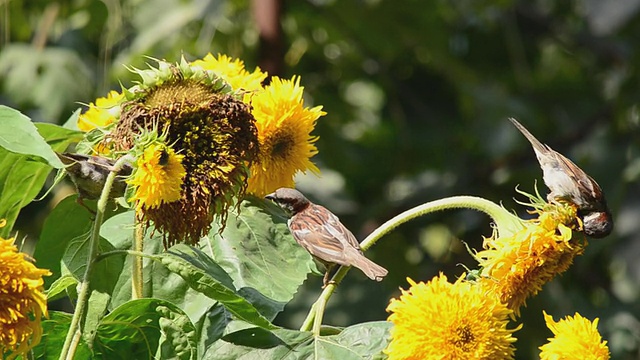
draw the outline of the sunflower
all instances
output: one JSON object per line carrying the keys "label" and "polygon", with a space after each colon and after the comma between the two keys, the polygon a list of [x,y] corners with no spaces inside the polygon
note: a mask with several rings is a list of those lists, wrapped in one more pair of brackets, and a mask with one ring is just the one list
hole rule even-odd
{"label": "sunflower", "polygon": [[[14,243],[14,239],[6,239],[0,238],[0,349],[5,358],[11,359],[28,351],[40,342],[42,334],[41,317],[47,315],[47,307],[46,298],[43,292],[43,281],[42,277],[51,275],[49,270],[37,268],[24,253],[19,252]],[[0,221],[0,227],[5,226],[6,220]]]}
{"label": "sunflower", "polygon": [[253,96],[251,102],[253,109],[252,113],[256,120],[260,148],[260,152],[257,160],[250,169],[251,174],[248,181],[248,192],[259,196],[263,196],[281,187],[294,187],[294,174],[310,170],[318,175],[319,170],[310,160],[318,151],[314,144],[318,137],[311,134],[319,117],[325,115],[321,106],[310,108],[304,107],[303,94],[303,87],[299,86],[300,78],[296,77],[290,80],[283,80],[274,76],[269,86],[258,92]]}
{"label": "sunflower", "polygon": [[[197,243],[200,238],[209,232],[214,216],[219,216],[221,226],[224,227],[228,210],[240,198],[244,195],[249,168],[258,153],[257,129],[249,107],[231,87],[214,72],[191,66],[184,60],[178,65],[160,61],[157,68],[136,71],[143,80],[136,86],[125,90],[127,101],[123,104],[120,119],[104,142],[112,146],[115,153],[133,152],[147,134],[160,131],[164,140],[179,156],[173,156],[167,147],[159,152],[151,150],[142,155],[141,166],[148,169],[140,172],[134,200],[138,201],[140,215],[163,233],[166,247],[178,242]],[[159,188],[150,187],[151,182],[165,176],[166,192],[161,194]],[[178,178],[182,178],[180,198],[176,195]],[[167,166],[162,165],[161,156],[167,156]],[[179,166],[178,161],[184,169],[184,176]]]}
{"label": "sunflower", "polygon": [[89,104],[89,109],[78,117],[78,128],[82,131],[87,132],[96,128],[103,128],[117,121],[120,111],[120,105],[124,99],[124,95],[115,91],[110,91],[107,96],[96,99],[95,104],[93,102]]}
{"label": "sunflower", "polygon": [[494,233],[493,237],[485,239],[484,250],[476,254],[482,273],[479,283],[491,293],[495,294],[514,311],[514,315],[519,315],[520,307],[524,305],[527,299],[540,291],[542,286],[569,268],[575,256],[582,254],[587,241],[583,238],[574,238],[571,226],[578,221],[575,208],[564,204],[543,204],[534,204],[534,212],[539,217],[525,222],[523,228],[513,233],[501,234]]}
{"label": "sunflower", "polygon": [[545,321],[548,327],[553,333],[554,337],[549,339],[548,343],[540,347],[540,360],[569,359],[598,360],[608,360],[610,356],[609,350],[606,344],[608,342],[603,341],[597,329],[599,319],[596,319],[592,322],[577,313],[573,317],[568,316],[564,319],[554,322],[553,318],[545,312],[544,315]]}
{"label": "sunflower", "polygon": [[397,299],[392,299],[387,309],[391,314],[388,319],[394,325],[391,331],[391,341],[384,351],[391,360],[400,359],[512,359],[514,355],[513,343],[517,340],[512,336],[517,329],[507,329],[511,311],[495,297],[487,296],[481,286],[465,281],[462,277],[452,284],[448,282],[446,276],[441,274],[427,283],[417,283],[407,278],[411,286],[408,290],[402,290],[402,295]]}
{"label": "sunflower", "polygon": [[223,79],[235,90],[254,91],[262,88],[262,83],[269,74],[261,71],[258,66],[251,74],[245,69],[244,62],[238,59],[233,59],[225,54],[219,54],[217,58],[210,53],[201,60],[196,60],[190,64],[194,67],[201,67],[202,69],[212,71]]}
{"label": "sunflower", "polygon": [[181,186],[186,172],[182,163],[183,155],[176,154],[172,148],[165,145],[153,144],[147,147],[137,161],[137,169],[127,183],[134,187],[134,194],[131,200],[137,203],[137,210],[150,209],[159,207],[164,203],[169,203],[181,199]]}

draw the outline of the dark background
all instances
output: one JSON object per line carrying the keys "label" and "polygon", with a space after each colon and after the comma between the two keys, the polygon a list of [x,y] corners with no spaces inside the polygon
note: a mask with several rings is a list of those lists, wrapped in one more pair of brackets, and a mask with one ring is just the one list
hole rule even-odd
{"label": "dark background", "polygon": [[[515,187],[531,192],[537,179],[542,193],[541,172],[528,142],[506,119],[515,116],[540,139],[573,160],[598,181],[606,194],[617,225],[611,237],[591,241],[587,250],[566,273],[552,282],[522,310],[523,329],[517,332],[517,359],[537,359],[539,346],[551,335],[544,325],[542,309],[558,318],[578,312],[591,319],[600,317],[599,330],[608,341],[614,359],[639,359],[640,329],[640,272],[638,236],[640,225],[639,91],[640,0],[512,1],[506,0],[360,1],[216,1],[212,0],[64,1],[26,0],[0,3],[0,103],[19,109],[37,121],[61,123],[79,106],[131,82],[134,77],[123,65],[145,68],[148,56],[177,62],[183,54],[189,61],[217,52],[243,59],[250,71],[257,65],[271,73],[287,77],[301,75],[308,105],[322,105],[328,114],[317,122],[319,155],[314,158],[323,176],[301,176],[298,187],[315,201],[332,209],[361,239],[389,218],[413,206],[442,197],[466,194],[484,197],[526,216],[525,210],[514,202]],[[412,221],[381,240],[367,255],[391,271],[381,284],[371,282],[354,270],[331,300],[325,323],[340,326],[384,318],[387,301],[408,286],[406,277],[425,282],[442,270],[453,279],[465,270],[459,264],[475,267],[461,240],[478,249],[491,230],[487,216],[470,211],[448,211]],[[320,291],[320,278],[311,277],[276,322],[296,329]],[[42,220],[61,196],[60,192],[24,209],[16,228],[36,240]]]}

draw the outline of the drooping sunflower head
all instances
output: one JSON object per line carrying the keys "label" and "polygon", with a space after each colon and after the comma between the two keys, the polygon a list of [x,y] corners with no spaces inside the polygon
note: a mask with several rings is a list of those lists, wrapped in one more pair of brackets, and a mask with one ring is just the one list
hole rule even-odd
{"label": "drooping sunflower head", "polygon": [[[0,352],[4,358],[11,359],[26,352],[40,342],[42,334],[41,317],[47,315],[47,306],[46,297],[43,292],[43,281],[42,277],[51,275],[50,271],[37,268],[27,257],[24,253],[19,252],[14,243],[14,239],[6,239],[0,238]],[[6,222],[1,220],[0,227],[3,227]]]}
{"label": "drooping sunflower head", "polygon": [[540,347],[540,360],[569,359],[582,359],[607,360],[611,357],[607,345],[607,341],[603,341],[601,336],[597,329],[598,321],[597,317],[593,322],[576,313],[574,317],[570,316],[555,322],[550,315],[544,313],[544,317],[548,328],[553,332],[554,337],[549,339],[548,343]]}
{"label": "drooping sunflower head", "polygon": [[[163,132],[166,144],[171,144],[170,149],[148,149],[139,160],[139,168],[156,169],[145,175],[149,181],[154,177],[149,175],[163,169],[178,178],[179,169],[172,165],[172,158],[183,167],[185,173],[182,179],[180,198],[173,201],[150,202],[138,207],[145,219],[150,220],[165,236],[166,246],[182,240],[193,244],[209,231],[214,215],[218,214],[224,227],[227,211],[237,198],[244,194],[249,167],[253,162],[258,152],[257,130],[249,106],[242,102],[225,81],[211,71],[191,67],[184,61],[177,65],[160,61],[158,68],[136,72],[143,78],[138,86],[126,91],[127,101],[123,104],[120,119],[115,128],[107,139],[116,151],[130,151],[138,142],[142,134],[158,129]],[[133,198],[140,201],[151,198],[150,194],[136,193]],[[169,160],[167,164],[161,164],[163,155]],[[137,185],[149,182],[140,178]],[[137,186],[140,191],[149,187]]]}
{"label": "drooping sunflower head", "polygon": [[475,255],[479,262],[483,277],[479,281],[489,292],[496,295],[513,310],[515,315],[519,315],[520,307],[525,304],[526,300],[540,291],[542,286],[569,268],[575,256],[582,254],[587,242],[583,237],[575,237],[572,228],[576,223],[577,215],[574,207],[565,204],[545,203],[540,199],[532,197],[535,201],[531,205],[536,218],[523,222],[524,226],[515,232],[498,234],[486,239],[484,243],[484,249]]}
{"label": "drooping sunflower head", "polygon": [[519,328],[511,329],[507,328],[511,311],[495,297],[487,296],[482,287],[461,278],[454,283],[449,283],[444,275],[440,274],[427,283],[416,283],[408,278],[411,287],[407,290],[402,290],[402,295],[397,299],[392,299],[387,309],[391,314],[388,319],[393,325],[390,343],[384,351],[391,359],[512,359],[514,355],[513,334]]}
{"label": "drooping sunflower head", "polygon": [[299,84],[300,79],[295,77],[291,80],[284,80],[274,77],[269,85],[253,95],[251,102],[258,132],[260,151],[258,158],[251,168],[248,191],[258,196],[263,196],[281,187],[294,187],[294,174],[310,170],[315,173],[319,173],[318,168],[310,160],[318,151],[314,143],[318,138],[311,134],[317,119],[325,114],[320,106],[312,108],[304,107],[303,94],[303,88]]}

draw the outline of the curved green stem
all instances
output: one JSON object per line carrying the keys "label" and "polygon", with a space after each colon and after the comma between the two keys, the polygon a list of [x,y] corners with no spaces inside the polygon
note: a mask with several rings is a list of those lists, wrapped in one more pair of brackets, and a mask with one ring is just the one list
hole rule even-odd
{"label": "curved green stem", "polygon": [[[365,251],[374,245],[377,241],[400,225],[413,219],[427,214],[449,209],[459,209],[464,208],[477,210],[485,213],[494,219],[499,233],[504,232],[512,232],[521,228],[522,224],[520,219],[506,210],[502,207],[488,200],[482,198],[471,196],[456,196],[428,202],[408,210],[394,217],[383,224],[366,237],[364,241],[360,244],[362,251]],[[325,307],[329,299],[335,291],[336,287],[346,275],[351,267],[340,267],[332,279],[329,285],[325,287],[318,299],[313,305],[304,321],[300,330],[305,331],[313,330],[314,335],[318,336]]]}
{"label": "curved green stem", "polygon": [[84,315],[90,294],[90,277],[98,250],[98,246],[100,235],[100,230],[103,220],[111,189],[116,176],[123,166],[130,159],[126,156],[117,160],[106,179],[105,184],[97,204],[97,210],[89,243],[89,247],[85,271],[83,277],[78,295],[77,306],[74,312],[68,332],[59,359],[64,360],[71,360],[75,352],[78,342],[73,339],[81,334],[80,322]]}

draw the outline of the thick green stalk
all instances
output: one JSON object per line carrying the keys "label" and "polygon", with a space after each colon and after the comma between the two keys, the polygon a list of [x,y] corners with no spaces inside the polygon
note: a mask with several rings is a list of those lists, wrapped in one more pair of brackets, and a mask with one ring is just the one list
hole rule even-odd
{"label": "thick green stalk", "polygon": [[[132,260],[132,300],[139,299],[143,297],[143,258],[138,256],[134,256]],[[137,217],[135,221],[134,239],[133,250],[137,252],[143,252],[144,242],[143,244],[144,236],[144,230],[142,222],[137,220]]]}
{"label": "thick green stalk", "polygon": [[[464,208],[477,210],[485,213],[494,219],[499,232],[506,232],[515,231],[522,227],[521,220],[500,206],[488,200],[482,198],[470,196],[457,196],[428,202],[408,210],[394,217],[383,224],[375,230],[360,244],[362,251],[365,251],[374,245],[377,241],[400,225],[413,219],[427,214],[449,209],[459,209]],[[323,291],[310,310],[300,330],[305,331],[313,330],[314,335],[319,335],[322,318],[326,305],[338,285],[346,275],[351,267],[340,267],[333,277],[331,282]]]}
{"label": "thick green stalk", "polygon": [[83,277],[78,295],[77,306],[74,312],[68,332],[59,359],[62,360],[72,360],[79,341],[73,341],[75,337],[81,335],[80,322],[84,315],[90,294],[90,277],[98,250],[98,245],[100,237],[100,230],[104,217],[105,210],[109,200],[109,194],[116,176],[124,164],[128,161],[127,157],[123,157],[116,162],[106,179],[103,190],[97,204],[97,210],[90,239],[86,267]]}

